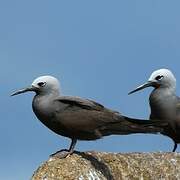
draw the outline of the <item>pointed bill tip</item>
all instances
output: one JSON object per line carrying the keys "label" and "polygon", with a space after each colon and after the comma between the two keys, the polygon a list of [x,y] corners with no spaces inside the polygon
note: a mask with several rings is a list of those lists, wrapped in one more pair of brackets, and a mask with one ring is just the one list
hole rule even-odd
{"label": "pointed bill tip", "polygon": [[24,88],[26,89],[22,89],[15,92],[10,95],[10,96],[14,96],[19,94],[27,92],[29,88]]}
{"label": "pointed bill tip", "polygon": [[30,91],[36,91],[36,88],[32,86],[32,87],[25,88],[17,91],[13,93],[10,95],[11,97],[17,95]]}
{"label": "pointed bill tip", "polygon": [[129,92],[128,95],[130,95],[134,93],[135,92],[137,91],[133,90]]}
{"label": "pointed bill tip", "polygon": [[135,89],[129,92],[128,95],[132,94],[145,88],[152,86],[154,86],[155,82],[151,81],[149,81],[139,86]]}
{"label": "pointed bill tip", "polygon": [[13,96],[14,96],[19,94],[16,92],[9,95],[12,97]]}

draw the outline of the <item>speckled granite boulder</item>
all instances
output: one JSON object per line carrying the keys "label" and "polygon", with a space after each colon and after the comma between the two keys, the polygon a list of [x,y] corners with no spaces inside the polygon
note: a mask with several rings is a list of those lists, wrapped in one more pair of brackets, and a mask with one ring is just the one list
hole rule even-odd
{"label": "speckled granite boulder", "polygon": [[180,180],[180,154],[176,153],[127,153],[123,154],[121,153],[117,154],[113,153],[93,152],[89,152],[83,153],[77,152],[72,155],[64,159],[51,158],[40,166],[35,172],[31,180],[135,180]]}

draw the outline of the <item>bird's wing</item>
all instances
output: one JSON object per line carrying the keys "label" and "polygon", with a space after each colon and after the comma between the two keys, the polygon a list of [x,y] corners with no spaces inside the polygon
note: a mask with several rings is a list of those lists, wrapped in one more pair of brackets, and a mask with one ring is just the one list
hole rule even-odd
{"label": "bird's wing", "polygon": [[79,97],[73,96],[62,96],[60,97],[59,97],[56,99],[55,100],[71,106],[77,106],[83,109],[91,110],[95,110],[100,111],[106,108],[102,105],[94,101],[87,99],[83,99]]}
{"label": "bird's wing", "polygon": [[[109,109],[98,103],[94,101],[88,99],[84,99],[79,97],[73,96],[61,96],[55,99],[55,101],[57,101],[66,106],[67,107],[63,108],[63,114],[71,114],[71,118],[73,118],[73,115],[77,117],[78,117],[76,121],[84,121],[85,124],[87,120],[92,122],[95,121],[100,123],[100,124],[116,122],[121,118],[123,117],[119,112]],[[56,111],[59,115],[60,112],[62,115],[62,111],[61,109]]]}
{"label": "bird's wing", "polygon": [[[91,100],[85,99],[79,97],[63,96],[62,96],[55,99],[56,103],[56,108],[57,106],[54,116],[57,122],[61,123],[61,129],[63,126],[66,131],[66,133],[68,132],[72,134],[79,135],[80,139],[84,138],[79,134],[89,134],[89,136],[93,135],[94,133],[98,136],[102,136],[101,135],[97,135],[100,129],[107,128],[105,127],[112,123],[118,122],[124,118],[118,113],[109,109],[98,103]],[[57,127],[59,127],[58,124]]]}
{"label": "bird's wing", "polygon": [[114,134],[124,134],[137,133],[158,132],[160,131],[158,125],[156,131],[156,121],[154,126],[152,123],[154,122],[147,121],[143,121],[135,119],[128,118],[122,115],[115,111],[109,109],[100,104],[90,100],[77,97],[66,96],[62,96],[55,99],[56,103],[57,110],[55,112],[54,116],[56,123],[55,127],[57,128],[59,127],[58,131],[62,134],[66,136],[71,137],[69,136],[75,137],[78,139],[95,139],[99,138],[103,136]]}

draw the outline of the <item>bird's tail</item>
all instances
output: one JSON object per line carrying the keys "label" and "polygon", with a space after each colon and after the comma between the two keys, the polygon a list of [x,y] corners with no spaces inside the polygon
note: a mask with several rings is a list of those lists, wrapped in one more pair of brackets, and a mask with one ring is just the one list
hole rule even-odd
{"label": "bird's tail", "polygon": [[102,134],[104,135],[119,134],[124,135],[136,133],[144,133],[155,134],[163,132],[165,127],[167,126],[167,123],[160,120],[148,120],[136,119],[127,117],[123,117],[124,119],[123,121],[121,116],[120,118],[122,119],[120,121],[112,123],[107,126],[103,129],[101,131]]}

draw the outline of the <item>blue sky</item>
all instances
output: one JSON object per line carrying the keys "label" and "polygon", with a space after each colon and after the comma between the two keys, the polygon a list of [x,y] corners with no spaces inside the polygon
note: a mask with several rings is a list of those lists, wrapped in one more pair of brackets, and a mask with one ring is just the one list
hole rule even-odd
{"label": "blue sky", "polygon": [[[37,1],[33,0],[29,1],[20,0],[14,1],[0,1],[0,53],[1,111],[0,142],[1,142],[0,154],[1,158],[0,169],[0,179],[13,180],[20,180],[29,179],[35,170],[43,161],[47,160],[49,155],[58,150],[69,146],[70,141],[66,138],[54,134],[40,123],[35,116],[32,111],[31,105],[33,94],[26,94],[12,98],[8,96],[15,90],[24,87],[31,83],[33,79],[41,75],[52,75],[58,78],[61,83],[62,94],[79,96],[95,100],[110,108],[117,110],[126,115],[138,118],[148,118],[149,114],[148,98],[151,88],[128,97],[127,93],[138,85],[147,80],[152,71],[161,68],[170,68],[177,78],[177,93],[180,94],[180,73],[179,69],[180,65],[180,13],[179,9],[180,1],[154,0],[131,0],[121,1],[117,0],[111,1],[104,0],[94,1],[74,0],[64,1],[56,0],[52,1],[42,0]],[[93,142],[78,142],[76,149],[80,151],[93,150],[111,152],[140,152],[171,151],[173,146],[172,142],[169,138],[159,135],[141,135],[119,136],[112,136]]]}

